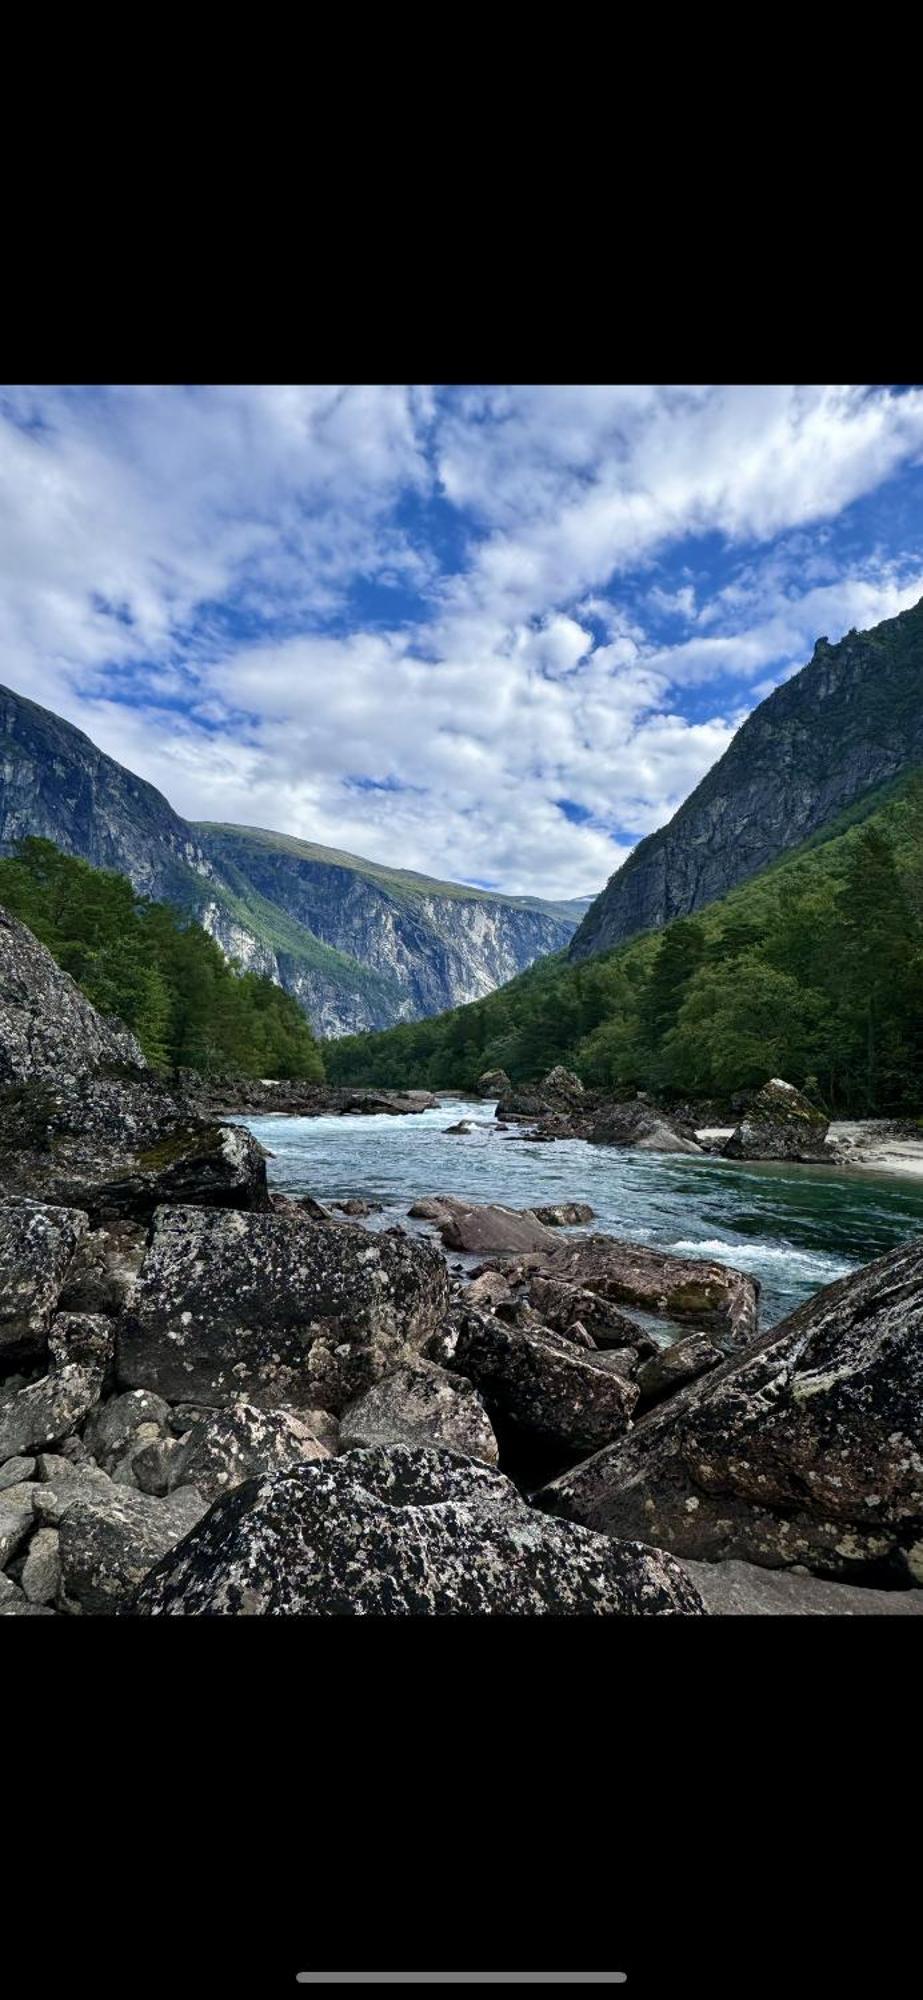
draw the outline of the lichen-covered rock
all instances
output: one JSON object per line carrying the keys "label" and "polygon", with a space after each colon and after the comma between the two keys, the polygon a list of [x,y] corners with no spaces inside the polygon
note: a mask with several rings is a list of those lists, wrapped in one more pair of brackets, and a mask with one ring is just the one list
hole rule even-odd
{"label": "lichen-covered rock", "polygon": [[773,1078],[755,1094],[743,1118],[722,1149],[724,1156],[733,1159],[767,1159],[816,1160],[826,1158],[825,1143],[829,1122],[827,1117],[793,1086],[781,1079]]}
{"label": "lichen-covered rock", "polygon": [[[576,1283],[615,1303],[632,1305],[681,1323],[685,1321],[711,1333],[716,1343],[726,1350],[745,1346],[756,1336],[759,1283],[754,1277],[714,1261],[679,1257],[644,1245],[597,1234],[560,1241],[544,1270],[546,1275]],[[590,1325],[583,1310],[578,1316]]]}
{"label": "lichen-covered rock", "polygon": [[109,1491],[75,1498],[64,1510],[60,1518],[59,1543],[63,1590],[69,1604],[86,1614],[111,1614],[129,1598],[151,1566],[190,1531],[206,1510],[206,1501],[191,1487],[181,1487],[165,1498],[155,1498],[112,1483]]}
{"label": "lichen-covered rock", "polygon": [[45,1454],[38,1459],[40,1476],[32,1488],[34,1515],[39,1522],[51,1526],[57,1526],[67,1508],[79,1498],[93,1499],[111,1492],[112,1482],[108,1475],[96,1466],[75,1464],[57,1455]]}
{"label": "lichen-covered rock", "polygon": [[0,1357],[6,1367],[43,1354],[47,1333],[57,1302],[88,1220],[85,1211],[26,1200],[0,1201]]}
{"label": "lichen-covered rock", "polygon": [[625,1431],[638,1398],[637,1386],[623,1375],[597,1366],[597,1356],[549,1329],[509,1325],[498,1318],[467,1314],[456,1347],[453,1366],[471,1379],[482,1392],[490,1415],[512,1421],[520,1432],[569,1452],[591,1451]]}
{"label": "lichen-covered rock", "polygon": [[491,1469],[444,1451],[381,1446],[248,1483],[217,1503],[187,1539],[150,1572],[127,1609],[140,1615],[659,1615],[702,1615],[702,1600],[678,1563],[662,1552],[636,1544],[617,1544],[541,1517],[526,1505],[508,1480]]}
{"label": "lichen-covered rock", "polygon": [[169,1465],[169,1486],[193,1485],[209,1503],[247,1480],[331,1456],[329,1419],[321,1426],[328,1435],[324,1442],[311,1425],[308,1413],[287,1409],[262,1410],[240,1402],[201,1421],[177,1444]]}
{"label": "lichen-covered rock", "polygon": [[142,1262],[146,1247],[147,1233],[144,1224],[123,1220],[89,1232],[81,1239],[66,1278],[59,1300],[61,1310],[98,1315],[116,1315],[126,1303]]}
{"label": "lichen-covered rock", "polygon": [[427,1360],[415,1360],[384,1377],[344,1410],[340,1427],[340,1450],[386,1444],[443,1446],[488,1464],[497,1464],[498,1444],[482,1398],[472,1382]]}
{"label": "lichen-covered rock", "polygon": [[502,1302],[510,1299],[512,1294],[509,1282],[499,1271],[485,1270],[470,1282],[465,1293],[465,1305],[490,1310]]}
{"label": "lichen-covered rock", "polygon": [[139,1044],[121,1022],[101,1016],[37,938],[15,916],[0,908],[0,1084],[44,1082],[50,1078],[65,1084],[114,1064],[142,1071],[147,1067]]}
{"label": "lichen-covered rock", "polygon": [[560,1102],[565,1106],[582,1103],[584,1096],[584,1087],[579,1077],[573,1072],[561,1065],[554,1065],[539,1082],[538,1089],[542,1097],[554,1107]]}
{"label": "lichen-covered rock", "polygon": [[511,1092],[513,1087],[510,1079],[503,1069],[494,1069],[483,1072],[474,1086],[476,1095],[483,1098],[502,1097]]}
{"label": "lichen-covered rock", "polygon": [[923,1616],[923,1589],[883,1589],[853,1585],[792,1570],[770,1569],[732,1560],[712,1563],[687,1561],[685,1567],[699,1589],[710,1615],[821,1615],[825,1616],[886,1615]]}
{"label": "lichen-covered rock", "polygon": [[157,1210],[150,1246],[130,1304],[118,1326],[117,1373],[122,1387],[147,1386],[175,1401],[196,1400],[218,1407],[243,1399],[263,1406],[323,1407],[335,1413],[379,1376],[419,1349],[447,1310],[448,1284],[444,1261],[435,1246],[391,1231],[372,1233],[346,1221],[332,1228],[298,1212],[257,1215],[184,1206]]}
{"label": "lichen-covered rock", "polygon": [[0,1569],[4,1568],[16,1555],[29,1536],[34,1525],[33,1491],[32,1482],[24,1482],[0,1491]]}
{"label": "lichen-covered rock", "polygon": [[[90,1358],[66,1362],[27,1386],[0,1394],[0,1463],[13,1456],[22,1456],[49,1449],[73,1432],[99,1401],[105,1370],[98,1359]],[[90,1321],[86,1345],[90,1344],[98,1323]],[[71,1325],[78,1316],[71,1316]]]}
{"label": "lichen-covered rock", "polygon": [[689,1134],[680,1130],[678,1121],[640,1095],[632,1099],[621,1101],[607,1101],[597,1108],[586,1134],[591,1144],[604,1146],[638,1148],[645,1150],[699,1153],[703,1149]]}
{"label": "lichen-covered rock", "polygon": [[595,1212],[590,1204],[575,1201],[553,1204],[535,1208],[533,1212],[539,1221],[549,1227],[569,1227],[579,1225],[593,1220]]}
{"label": "lichen-covered rock", "polygon": [[923,1579],[923,1243],[916,1240],[826,1288],[752,1345],[638,1420],[630,1435],[551,1483],[540,1500],[558,1514],[616,1535],[643,1535],[678,1554],[713,1560],[735,1558],[772,1567],[801,1565],[835,1576],[878,1571]]}
{"label": "lichen-covered rock", "polygon": [[138,1446],[117,1470],[114,1476],[119,1482],[128,1484],[141,1492],[159,1497],[166,1495],[174,1484],[193,1483],[172,1479],[174,1465],[180,1449],[179,1440],[173,1437],[158,1437],[146,1442],[138,1441]]}
{"label": "lichen-covered rock", "polygon": [[723,1354],[703,1334],[693,1334],[659,1350],[639,1367],[637,1377],[642,1403],[649,1404],[675,1392],[685,1383],[721,1364]]}
{"label": "lichen-covered rock", "polygon": [[7,1460],[0,1468],[0,1491],[18,1484],[31,1480],[35,1474],[38,1462],[36,1458],[31,1457],[14,1457]]}
{"label": "lichen-covered rock", "polygon": [[24,1595],[29,1603],[37,1605],[53,1604],[58,1594],[61,1583],[61,1569],[58,1532],[52,1527],[38,1528],[29,1544],[20,1579]]}
{"label": "lichen-covered rock", "polygon": [[140,1433],[150,1427],[150,1435],[166,1436],[170,1430],[171,1410],[165,1399],[149,1390],[139,1389],[115,1395],[98,1405],[84,1428],[84,1442],[89,1453],[108,1474],[129,1454]]}
{"label": "lichen-covered rock", "polygon": [[106,1316],[69,1311],[58,1311],[51,1323],[48,1335],[48,1352],[52,1367],[60,1369],[71,1363],[86,1363],[97,1367],[103,1376],[109,1371],[114,1355],[115,1336],[112,1320]]}
{"label": "lichen-covered rock", "polygon": [[558,1332],[567,1333],[575,1322],[582,1324],[598,1348],[622,1348],[630,1346],[642,1354],[655,1352],[656,1344],[648,1331],[630,1318],[607,1299],[571,1281],[546,1277],[536,1274],[529,1279],[529,1295],[531,1302],[544,1323]]}

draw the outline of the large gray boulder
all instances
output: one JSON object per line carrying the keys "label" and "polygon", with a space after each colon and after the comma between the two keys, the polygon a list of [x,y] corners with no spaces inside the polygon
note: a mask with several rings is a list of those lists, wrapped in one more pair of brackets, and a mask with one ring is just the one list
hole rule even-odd
{"label": "large gray boulder", "polygon": [[450,1373],[431,1361],[417,1359],[384,1377],[344,1410],[340,1427],[340,1450],[387,1444],[443,1446],[490,1465],[498,1463],[498,1443],[481,1395],[468,1378]]}
{"label": "large gray boulder", "polygon": [[779,1615],[784,1616],[923,1615],[923,1589],[878,1589],[820,1578],[804,1571],[771,1569],[734,1560],[711,1563],[688,1561],[684,1565],[699,1589],[710,1614],[725,1616]]}
{"label": "large gray boulder", "polygon": [[69,1608],[91,1615],[112,1614],[125,1603],[155,1562],[187,1534],[206,1511],[206,1502],[193,1488],[185,1487],[164,1498],[156,1498],[113,1483],[108,1491],[77,1497],[63,1510],[57,1535],[63,1592]]}
{"label": "large gray boulder", "polygon": [[286,1405],[339,1411],[375,1379],[418,1351],[447,1311],[448,1283],[444,1260],[434,1245],[393,1232],[372,1233],[345,1221],[333,1228],[298,1211],[257,1214],[181,1206],[157,1209],[151,1243],[129,1305],[118,1324],[117,1371],[121,1387],[146,1387],[172,1401],[224,1406],[241,1399],[265,1407]]}
{"label": "large gray boulder", "polygon": [[219,1502],[193,1532],[144,1580],[129,1608],[141,1615],[655,1615],[702,1614],[702,1600],[678,1563],[665,1554],[636,1543],[617,1544],[552,1521],[530,1510],[507,1479],[486,1467],[444,1451],[392,1447],[360,1451],[249,1483]]}
{"label": "large gray boulder", "polygon": [[25,1386],[0,1392],[0,1463],[10,1458],[47,1450],[74,1432],[99,1401],[106,1373],[112,1335],[111,1322],[74,1315],[52,1323],[51,1336],[56,1342],[55,1365],[41,1378]]}
{"label": "large gray boulder", "polygon": [[827,1117],[793,1086],[781,1079],[770,1079],[754,1096],[742,1120],[722,1148],[725,1157],[736,1159],[822,1160],[828,1156],[825,1143],[829,1122]]}
{"label": "large gray boulder", "polygon": [[48,951],[18,919],[0,908],[0,1084],[40,1084],[50,1080],[63,1085],[113,1066],[141,1072],[147,1067],[140,1045],[120,1021],[101,1016]]}
{"label": "large gray boulder", "polygon": [[[454,1197],[433,1197],[431,1215],[446,1247],[452,1250],[484,1255],[502,1251],[541,1252],[556,1249],[558,1241],[554,1231],[540,1222],[531,1209],[517,1210],[498,1204],[473,1204]],[[419,1213],[421,1204],[415,1204],[414,1212]]]}
{"label": "large gray boulder", "polygon": [[26,1200],[0,1201],[0,1360],[6,1367],[44,1354],[49,1327],[66,1277],[89,1221],[84,1211]]}
{"label": "large gray boulder", "polygon": [[638,1398],[638,1388],[626,1375],[599,1365],[599,1357],[570,1338],[546,1328],[509,1324],[498,1318],[470,1312],[463,1315],[452,1366],[469,1377],[482,1392],[491,1416],[513,1422],[518,1432],[567,1452],[593,1451],[625,1431]]}
{"label": "large gray boulder", "polygon": [[891,1574],[923,1580],[923,1456],[920,1449],[923,1400],[923,1242],[916,1240],[825,1289],[753,1344],[640,1419],[629,1435],[551,1483],[540,1502],[562,1516],[616,1536],[642,1535],[677,1554],[714,1561],[731,1558],[772,1567],[799,1565],[835,1576]]}
{"label": "large gray boulder", "polygon": [[596,1234],[557,1243],[555,1253],[543,1268],[545,1275],[570,1281],[618,1304],[633,1305],[680,1323],[686,1322],[710,1333],[717,1344],[726,1350],[745,1346],[756,1336],[759,1282],[751,1276],[718,1262],[676,1256],[645,1245]]}
{"label": "large gray boulder", "polygon": [[308,1461],[329,1458],[331,1446],[318,1435],[318,1428],[329,1434],[330,1419],[322,1417],[317,1429],[310,1421],[311,1413],[284,1409],[262,1410],[241,1402],[226,1410],[214,1412],[192,1428],[177,1445],[169,1465],[170,1489],[185,1485],[196,1487],[209,1504],[248,1479],[290,1469]]}

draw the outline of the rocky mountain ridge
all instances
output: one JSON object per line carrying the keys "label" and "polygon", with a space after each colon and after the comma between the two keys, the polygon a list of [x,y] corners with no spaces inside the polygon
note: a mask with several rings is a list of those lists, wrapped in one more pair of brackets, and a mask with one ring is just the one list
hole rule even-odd
{"label": "rocky mountain ridge", "polygon": [[819,637],[810,663],[767,697],[746,720],[723,755],[666,826],[641,842],[593,903],[571,942],[568,955],[575,961],[608,950],[638,933],[654,930],[713,901],[825,827],[855,802],[923,760],[923,599],[915,607],[862,633],[853,630],[835,646]]}
{"label": "rocky mountain ridge", "polygon": [[485,995],[544,954],[566,947],[583,907],[500,895],[384,867],[348,854],[257,828],[189,823],[176,813],[159,791],[101,752],[83,732],[11,690],[0,687],[0,854],[27,834],[51,839],[66,852],[128,876],[138,891],[188,910],[245,968],[267,975],[295,996],[319,1034],[335,1035],[415,1019]]}

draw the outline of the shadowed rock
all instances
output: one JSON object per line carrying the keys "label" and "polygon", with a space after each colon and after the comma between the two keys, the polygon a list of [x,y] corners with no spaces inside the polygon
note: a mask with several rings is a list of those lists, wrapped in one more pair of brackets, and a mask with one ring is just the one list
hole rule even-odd
{"label": "shadowed rock", "polygon": [[678,1563],[661,1552],[635,1544],[617,1544],[542,1517],[528,1507],[503,1475],[444,1451],[392,1447],[362,1451],[248,1484],[218,1503],[192,1533],[145,1579],[128,1609],[141,1615],[586,1615],[702,1615],[702,1600]]}
{"label": "shadowed rock", "polygon": [[512,1420],[521,1432],[569,1452],[594,1449],[624,1431],[638,1398],[638,1388],[623,1374],[597,1366],[597,1357],[567,1337],[546,1328],[521,1327],[475,1313],[465,1314],[455,1349],[453,1367],[468,1376],[481,1389],[490,1412]]}
{"label": "shadowed rock", "polygon": [[89,1218],[80,1210],[24,1200],[0,1202],[0,1357],[6,1366],[41,1355],[45,1350],[48,1329],[69,1269]]}
{"label": "shadowed rock", "polygon": [[679,1554],[711,1560],[734,1558],[768,1566],[801,1565],[833,1575],[880,1572],[923,1578],[923,1458],[919,1447],[923,1404],[923,1243],[914,1241],[826,1288],[754,1344],[637,1421],[630,1435],[553,1482],[539,1498],[555,1512],[613,1535],[642,1534]]}
{"label": "shadowed rock", "polygon": [[488,1464],[496,1464],[498,1457],[497,1441],[482,1399],[472,1382],[459,1374],[452,1375],[431,1361],[419,1360],[398,1369],[375,1384],[343,1412],[340,1433],[340,1450],[386,1444],[443,1446]]}

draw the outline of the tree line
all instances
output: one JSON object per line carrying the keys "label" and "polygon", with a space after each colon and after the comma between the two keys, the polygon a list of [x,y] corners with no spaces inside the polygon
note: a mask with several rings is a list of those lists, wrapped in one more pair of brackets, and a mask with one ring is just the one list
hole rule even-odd
{"label": "tree line", "polygon": [[102,1013],[118,1015],[136,1035],[149,1062],[158,1069],[187,1068],[203,1073],[322,1079],[323,1061],[311,1028],[294,999],[267,977],[240,970],[196,921],[165,904],[137,895],[127,878],[65,854],[50,841],[29,836],[18,844],[12,856],[0,859],[0,904],[28,926]]}
{"label": "tree line", "polygon": [[537,1078],[554,1063],[566,1063],[588,1084],[622,1096],[644,1088],[667,1099],[722,1098],[778,1074],[812,1093],[832,1114],[861,1115],[916,1112],[923,1096],[923,776],[914,775],[862,819],[855,810],[817,839],[696,916],[573,966],[560,955],[540,962],[496,993],[436,1018],[326,1044],[326,1070],[332,1082],[467,1089],[485,1068],[504,1068],[516,1083]]}

